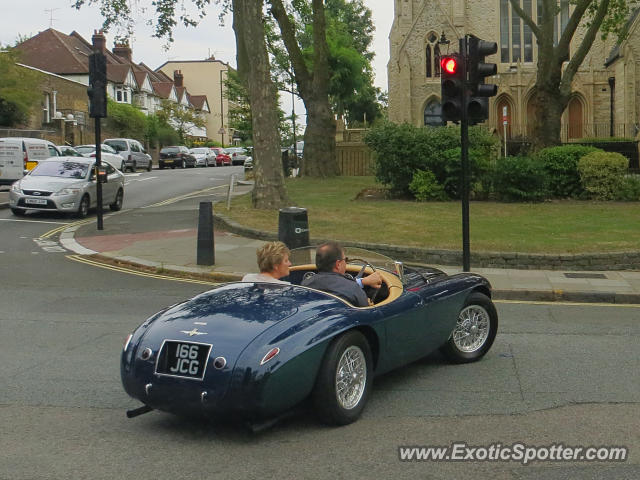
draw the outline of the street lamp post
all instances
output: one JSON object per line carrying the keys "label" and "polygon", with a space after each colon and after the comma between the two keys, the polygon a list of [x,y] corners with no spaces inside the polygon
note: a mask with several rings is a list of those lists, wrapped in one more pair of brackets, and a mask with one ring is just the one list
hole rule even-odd
{"label": "street lamp post", "polygon": [[220,69],[220,98],[221,120],[221,129],[220,127],[221,139],[222,147],[224,147],[224,121],[223,98],[223,69]]}

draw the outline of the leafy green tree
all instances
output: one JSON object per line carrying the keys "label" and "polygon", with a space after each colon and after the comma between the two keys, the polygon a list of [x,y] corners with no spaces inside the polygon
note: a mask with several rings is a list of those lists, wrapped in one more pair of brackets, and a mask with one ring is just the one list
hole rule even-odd
{"label": "leafy green tree", "polygon": [[186,139],[191,128],[196,127],[200,128],[204,127],[205,122],[201,115],[192,109],[186,108],[179,104],[168,100],[161,101],[161,107],[156,113],[159,119],[166,124],[173,126],[178,134],[181,143],[185,143]]}
{"label": "leafy green tree", "polygon": [[19,66],[19,52],[12,49],[3,49],[0,53],[0,125],[11,127],[26,123],[31,113],[39,103],[40,96],[39,89],[41,78],[38,73],[25,67]]}
{"label": "leafy green tree", "polygon": [[[535,150],[560,144],[561,117],[570,99],[572,82],[578,70],[592,46],[599,31],[605,39],[609,33],[617,34],[620,40],[625,37],[624,24],[629,15],[629,5],[637,3],[633,0],[571,0],[572,11],[565,28],[558,37],[553,33],[559,22],[561,12],[556,0],[538,0],[541,10],[537,23],[520,5],[520,0],[510,0],[512,8],[535,35],[538,47],[538,57],[536,79],[533,101],[535,112],[535,119],[533,131],[533,146]],[[584,36],[574,47],[570,48],[571,43],[580,28],[584,28]]]}

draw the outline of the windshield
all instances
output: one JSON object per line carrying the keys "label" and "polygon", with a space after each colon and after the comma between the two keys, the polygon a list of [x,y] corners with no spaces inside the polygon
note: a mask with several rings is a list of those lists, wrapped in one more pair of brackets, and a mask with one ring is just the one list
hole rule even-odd
{"label": "windshield", "polygon": [[[381,254],[360,248],[354,247],[344,247],[347,263],[354,265],[362,265],[365,263],[372,265],[376,269],[380,268],[391,272],[395,272],[395,265],[393,259]],[[291,250],[290,259],[292,266],[301,265],[315,264],[315,256],[316,246],[312,247],[304,247]]]}
{"label": "windshield", "polygon": [[128,149],[126,141],[118,140],[109,140],[111,141],[107,141],[104,143],[112,147],[116,151],[125,151]]}
{"label": "windshield", "polygon": [[82,154],[89,154],[95,151],[95,146],[85,145],[87,146],[79,146],[75,147],[77,151],[81,153]]}
{"label": "windshield", "polygon": [[65,178],[69,178],[82,179],[86,178],[89,169],[89,165],[85,163],[81,163],[70,161],[51,161],[49,162],[40,162],[32,171],[30,175],[33,176],[43,176]]}
{"label": "windshield", "polygon": [[166,147],[161,149],[161,153],[177,153],[179,152],[179,148],[177,147]]}

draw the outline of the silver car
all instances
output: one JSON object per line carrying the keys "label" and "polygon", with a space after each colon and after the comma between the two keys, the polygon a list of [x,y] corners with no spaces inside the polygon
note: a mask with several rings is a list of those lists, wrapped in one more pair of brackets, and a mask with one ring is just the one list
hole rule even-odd
{"label": "silver car", "polygon": [[[9,196],[9,205],[14,215],[23,216],[29,211],[55,211],[73,213],[80,217],[85,217],[91,208],[97,205],[97,183],[95,175],[95,159],[82,157],[58,157],[40,161],[28,175],[12,184]],[[117,211],[122,208],[124,192],[124,175],[112,165],[105,161],[101,161],[106,172],[107,182],[102,184],[104,206],[109,205],[110,210]]]}
{"label": "silver car", "polygon": [[197,147],[190,149],[190,153],[195,157],[196,161],[196,166],[208,167],[211,165],[215,166],[215,158],[211,158],[212,154],[211,150],[207,147]]}
{"label": "silver car", "polygon": [[121,138],[114,138],[112,139],[106,139],[103,143],[108,145],[114,149],[121,158],[121,164],[115,166],[124,172],[129,168],[133,173],[139,168],[143,168],[150,172],[152,168],[152,159],[139,141],[133,139]]}

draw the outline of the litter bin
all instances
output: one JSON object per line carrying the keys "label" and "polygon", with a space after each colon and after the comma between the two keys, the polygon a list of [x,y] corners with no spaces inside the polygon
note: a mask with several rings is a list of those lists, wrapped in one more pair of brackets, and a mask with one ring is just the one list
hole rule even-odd
{"label": "litter bin", "polygon": [[307,212],[306,208],[290,207],[279,209],[279,232],[278,237],[289,249],[293,249],[306,246],[309,246],[309,228]]}

